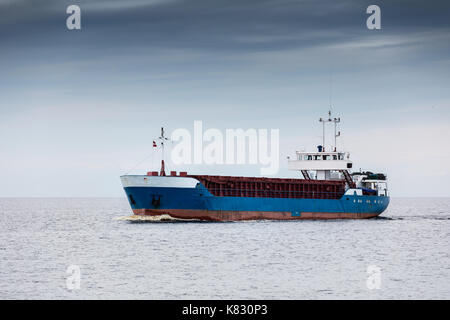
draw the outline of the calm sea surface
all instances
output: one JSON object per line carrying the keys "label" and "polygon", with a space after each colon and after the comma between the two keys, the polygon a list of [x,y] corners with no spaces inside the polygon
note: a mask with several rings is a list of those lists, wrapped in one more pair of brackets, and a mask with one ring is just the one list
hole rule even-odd
{"label": "calm sea surface", "polygon": [[[422,199],[394,198],[382,218],[368,220],[275,222],[268,221],[216,223],[194,222],[135,222],[116,220],[131,213],[128,203],[123,198],[17,199],[4,199],[0,200],[0,299],[270,299],[386,299],[390,298],[409,299],[450,299],[450,198]],[[67,278],[75,276],[66,271],[70,265],[78,266],[80,271],[80,289],[67,289]]]}

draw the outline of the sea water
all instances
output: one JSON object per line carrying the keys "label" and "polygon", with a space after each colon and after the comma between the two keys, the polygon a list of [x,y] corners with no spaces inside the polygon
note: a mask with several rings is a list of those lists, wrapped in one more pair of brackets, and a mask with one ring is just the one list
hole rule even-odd
{"label": "sea water", "polygon": [[126,220],[122,217],[133,215],[125,198],[1,198],[0,203],[0,299],[393,299],[450,299],[450,198],[392,198],[390,206],[379,218],[365,220],[297,221],[203,222],[173,222]]}

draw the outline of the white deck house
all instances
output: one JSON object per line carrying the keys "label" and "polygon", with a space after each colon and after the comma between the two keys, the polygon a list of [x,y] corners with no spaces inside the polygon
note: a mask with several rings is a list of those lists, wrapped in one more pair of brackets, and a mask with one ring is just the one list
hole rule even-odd
{"label": "white deck house", "polygon": [[310,152],[296,151],[296,160],[288,160],[288,166],[289,170],[297,170],[301,171],[306,179],[309,179],[309,174],[304,174],[310,171],[316,171],[316,179],[321,180],[327,180],[331,179],[331,172],[334,171],[342,172],[352,168],[352,161],[349,160],[349,153],[345,152]]}
{"label": "white deck house", "polygon": [[[350,153],[342,151],[337,151],[337,143],[336,139],[340,136],[340,132],[337,131],[337,124],[340,123],[340,118],[331,118],[331,111],[329,111],[328,118],[320,118],[319,120],[323,126],[322,146],[318,146],[318,152],[312,152],[296,151],[296,159],[292,160],[288,160],[288,169],[301,171],[305,179],[311,179],[309,171],[313,171],[316,172],[315,179],[322,180],[330,180],[335,178],[342,179],[342,174],[350,188],[355,187],[355,184],[348,170],[352,168],[352,161],[350,161]],[[334,151],[330,152],[325,152],[325,123],[334,123]]]}

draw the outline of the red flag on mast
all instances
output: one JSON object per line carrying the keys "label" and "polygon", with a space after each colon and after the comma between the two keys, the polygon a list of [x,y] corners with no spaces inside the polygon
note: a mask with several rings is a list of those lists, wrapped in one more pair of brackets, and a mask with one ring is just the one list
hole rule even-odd
{"label": "red flag on mast", "polygon": [[153,147],[157,147],[157,145],[155,141],[153,141]]}

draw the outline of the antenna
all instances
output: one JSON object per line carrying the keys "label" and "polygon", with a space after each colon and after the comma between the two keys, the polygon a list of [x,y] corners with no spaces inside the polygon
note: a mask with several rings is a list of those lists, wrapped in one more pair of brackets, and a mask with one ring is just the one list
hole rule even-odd
{"label": "antenna", "polygon": [[329,107],[331,111],[332,108],[332,97],[333,81],[333,71],[331,67],[330,70],[331,68],[330,73],[330,79],[329,96]]}
{"label": "antenna", "polygon": [[166,175],[165,172],[164,153],[164,142],[167,140],[169,140],[169,138],[165,137],[164,133],[164,129],[165,128],[161,127],[161,135],[158,139],[162,142],[160,142],[162,151],[162,156],[161,165],[160,176],[164,176]]}

